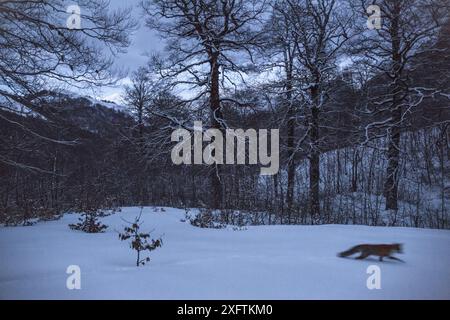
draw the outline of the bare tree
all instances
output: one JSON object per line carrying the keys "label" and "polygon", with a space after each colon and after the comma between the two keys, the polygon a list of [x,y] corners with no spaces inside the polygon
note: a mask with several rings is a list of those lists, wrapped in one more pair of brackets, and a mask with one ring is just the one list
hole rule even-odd
{"label": "bare tree", "polygon": [[271,84],[271,87],[276,89],[281,98],[284,114],[276,118],[279,126],[281,121],[281,123],[286,124],[287,138],[286,137],[287,167],[287,182],[286,203],[288,212],[292,212],[294,193],[296,160],[295,162],[296,150],[295,138],[298,115],[299,103],[298,99],[299,95],[298,85],[294,84],[295,59],[296,51],[295,45],[296,35],[291,31],[292,25],[290,19],[290,11],[286,10],[287,2],[282,0],[278,1],[274,1],[271,7],[271,15],[266,26],[266,33],[268,40],[265,49],[265,56],[269,58],[268,68],[272,72],[276,72],[280,71],[280,75],[275,82]]}
{"label": "bare tree", "polygon": [[320,139],[320,114],[328,95],[329,85],[337,66],[337,62],[351,31],[351,18],[343,4],[333,0],[286,0],[284,7],[284,14],[289,20],[289,31],[294,42],[295,52],[295,66],[294,75],[299,85],[306,103],[308,112],[307,117],[306,136],[297,143],[298,148],[302,142],[307,140],[309,148],[308,154],[309,162],[309,210],[314,220],[320,218],[320,203],[319,199],[320,183]]}
{"label": "bare tree", "polygon": [[[265,8],[265,1],[249,0],[152,0],[143,0],[142,5],[147,16],[147,25],[160,32],[167,41],[166,51],[168,56],[160,66],[162,78],[173,78],[172,86],[191,90],[191,98],[188,99],[191,104],[201,102],[206,97],[210,113],[211,127],[221,130],[225,130],[226,126],[223,114],[223,103],[231,100],[222,94],[228,88],[237,86],[239,81],[246,70],[242,55],[244,52],[252,61],[252,49],[259,44],[259,34],[257,24],[260,20]],[[212,206],[220,209],[222,201],[222,184],[220,174],[220,165],[216,165],[211,174],[213,199]]]}
{"label": "bare tree", "polygon": [[[410,76],[414,69],[419,67],[418,57],[428,51],[432,52],[438,50],[434,45],[438,38],[440,28],[449,17],[449,0],[391,0],[371,1],[362,0],[354,7],[363,17],[370,5],[377,5],[381,13],[381,22],[379,28],[365,29],[357,39],[359,43],[355,46],[360,51],[366,62],[376,74],[380,74],[387,84],[378,86],[371,96],[373,115],[385,115],[384,117],[366,125],[366,142],[375,137],[380,137],[379,133],[371,136],[371,132],[378,132],[385,129],[387,140],[386,150],[388,162],[384,187],[384,194],[386,198],[386,210],[398,210],[398,193],[400,173],[401,132],[405,124],[405,117],[427,97],[432,97],[438,90],[432,87],[413,87]],[[365,27],[365,21],[361,21],[361,26]]]}
{"label": "bare tree", "polygon": [[[110,83],[114,78],[111,69],[114,54],[128,45],[127,32],[133,29],[135,25],[131,18],[129,9],[112,12],[108,9],[109,2],[101,0],[90,1],[86,0],[78,1],[78,7],[72,10],[64,0],[24,0],[22,1],[0,1],[0,111],[5,110],[24,115],[31,114],[39,115],[41,100],[48,92],[64,85],[75,87],[84,87],[96,84]],[[11,124],[21,127],[26,133],[50,142],[68,144],[69,142],[43,136],[9,117],[1,112],[0,117]],[[1,156],[0,161],[12,165],[21,165]]]}
{"label": "bare tree", "polygon": [[155,89],[154,81],[151,79],[148,69],[141,67],[132,74],[131,81],[131,85],[125,87],[124,101],[130,108],[133,114],[135,115],[137,123],[137,127],[135,131],[138,137],[137,141],[140,154],[143,159],[145,155],[144,126],[148,110],[157,93]]}

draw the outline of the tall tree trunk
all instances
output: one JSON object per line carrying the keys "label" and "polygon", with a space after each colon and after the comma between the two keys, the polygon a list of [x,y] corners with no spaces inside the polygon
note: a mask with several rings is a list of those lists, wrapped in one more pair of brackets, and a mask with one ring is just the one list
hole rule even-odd
{"label": "tall tree trunk", "polygon": [[390,121],[390,127],[388,133],[388,151],[387,155],[388,161],[384,191],[386,199],[386,210],[398,210],[398,190],[399,168],[400,146],[400,138],[402,115],[401,101],[402,99],[401,76],[402,71],[401,68],[402,59],[400,50],[399,17],[401,13],[401,2],[396,2],[394,9],[394,15],[392,20],[390,33],[392,46],[392,61],[391,74],[392,78],[391,93],[393,99],[390,111],[391,120]]}
{"label": "tall tree trunk", "polygon": [[[144,130],[143,116],[144,106],[142,101],[137,108],[138,122],[138,127],[137,129],[139,154],[143,172],[145,172],[146,166],[145,167],[146,157],[145,151]],[[140,205],[142,206],[146,205],[146,200],[147,192],[145,186],[146,174],[141,174],[138,179],[139,198],[138,200]]]}
{"label": "tall tree trunk", "polygon": [[385,182],[384,191],[386,199],[386,210],[398,210],[398,187],[399,173],[400,141],[400,131],[401,111],[399,106],[396,107],[400,110],[395,112],[391,112],[392,118],[393,123],[395,119],[399,119],[392,126],[388,135],[388,163]]}
{"label": "tall tree trunk", "polygon": [[137,131],[138,137],[138,144],[140,155],[142,160],[144,160],[145,154],[145,149],[144,130],[144,118],[143,120],[144,105],[141,104],[138,108],[138,133]]}
{"label": "tall tree trunk", "polygon": [[287,193],[286,197],[287,203],[287,208],[289,212],[291,212],[293,203],[293,199],[295,180],[295,141],[295,113],[294,106],[292,100],[292,73],[290,68],[288,66],[287,79],[287,84],[286,88],[287,92],[286,96],[288,104],[288,110],[287,133],[287,138],[288,160],[288,170]]}
{"label": "tall tree trunk", "polygon": [[359,156],[357,147],[355,147],[353,152],[352,167],[351,186],[351,192],[353,192],[353,193],[357,192],[358,171],[358,168]]}
{"label": "tall tree trunk", "polygon": [[309,136],[311,147],[309,158],[310,165],[309,168],[309,205],[310,213],[314,220],[320,217],[319,183],[320,181],[320,153],[318,144],[319,140],[319,111],[318,104],[319,88],[311,88],[311,95],[313,103],[311,108]]}
{"label": "tall tree trunk", "polygon": [[[212,116],[212,128],[218,129],[224,132],[224,129],[220,121],[223,119],[223,114],[221,110],[220,100],[219,83],[219,79],[220,73],[218,61],[218,53],[213,53],[211,57],[211,79],[210,104]],[[221,165],[215,164],[211,171],[212,200],[212,209],[220,209],[222,206],[222,192],[221,169]]]}

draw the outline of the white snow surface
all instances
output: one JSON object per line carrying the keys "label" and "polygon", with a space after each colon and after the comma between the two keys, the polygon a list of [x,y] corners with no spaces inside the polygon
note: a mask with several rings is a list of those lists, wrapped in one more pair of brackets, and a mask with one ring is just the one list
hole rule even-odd
{"label": "white snow surface", "polygon": [[[180,220],[184,218],[184,210],[165,208],[165,212],[148,207],[144,208],[142,231],[152,231],[152,237],[163,237],[163,247],[150,253],[151,261],[143,267],[135,267],[135,254],[124,241],[118,240],[118,233],[126,224],[122,219],[133,220],[141,209],[133,207],[102,219],[109,227],[105,233],[91,234],[71,230],[67,225],[77,221],[78,215],[68,214],[58,221],[42,222],[26,227],[0,227],[0,299],[450,299],[450,231],[424,229],[346,225],[300,226],[252,226],[236,232],[232,227],[224,229],[200,229]],[[339,258],[335,254],[359,243],[390,243],[399,242],[404,244],[404,254],[398,255],[405,263],[394,261],[379,262],[375,257],[361,260]],[[78,265],[81,269],[81,290],[69,290],[66,286],[68,265]],[[369,275],[366,269],[371,265],[379,265],[381,272],[381,289],[368,290],[366,284]]]}

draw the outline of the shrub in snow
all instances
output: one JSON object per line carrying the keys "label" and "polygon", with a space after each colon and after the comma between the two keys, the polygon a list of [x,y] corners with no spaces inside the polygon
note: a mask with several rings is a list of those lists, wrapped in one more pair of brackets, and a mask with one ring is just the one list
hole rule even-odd
{"label": "shrub in snow", "polygon": [[186,211],[186,217],[189,221],[191,225],[202,228],[210,228],[219,229],[224,228],[227,226],[225,224],[215,221],[217,220],[214,213],[211,209],[202,209],[204,208],[200,209],[198,213],[193,216],[189,215],[188,211],[187,213]]}
{"label": "shrub in snow", "polygon": [[29,213],[29,211],[12,207],[14,208],[6,208],[4,212],[0,212],[0,223],[1,223],[5,226],[29,226],[33,225],[36,221],[32,219],[32,218]]}
{"label": "shrub in snow", "polygon": [[62,213],[55,208],[50,207],[46,207],[38,204],[36,200],[27,199],[20,204],[20,206],[13,206],[0,209],[0,224],[4,224],[4,226],[29,226],[33,225],[38,221],[45,221],[56,220],[62,217]]}
{"label": "shrub in snow", "polygon": [[112,213],[110,214],[118,213],[116,212],[121,212],[121,208],[118,204],[118,202],[116,198],[112,197],[106,197],[106,199],[102,201],[105,203],[102,206],[103,209]]}
{"label": "shrub in snow", "polygon": [[162,246],[162,239],[160,238],[155,240],[150,238],[150,233],[146,233],[140,232],[140,227],[142,223],[140,219],[142,212],[142,208],[140,213],[133,223],[127,222],[131,225],[125,227],[123,232],[118,234],[121,241],[130,240],[130,248],[136,251],[137,255],[136,262],[136,266],[144,265],[145,263],[150,261],[150,257],[141,258],[141,252],[146,251],[152,251],[157,248]]}
{"label": "shrub in snow", "polygon": [[37,219],[30,219],[28,218],[24,219],[21,214],[21,216],[8,216],[4,219],[1,219],[3,226],[7,227],[24,226],[30,226],[34,225],[37,221]]}
{"label": "shrub in snow", "polygon": [[75,224],[69,224],[69,227],[74,230],[79,230],[88,233],[99,233],[103,232],[108,227],[99,221],[99,217],[102,217],[106,215],[103,210],[99,209],[89,208],[91,209],[85,209],[83,213],[81,213],[82,218],[79,218],[79,222]]}
{"label": "shrub in snow", "polygon": [[224,228],[228,225],[234,225],[233,230],[238,231],[246,230],[245,225],[253,225],[264,224],[263,216],[256,213],[246,212],[238,210],[225,209],[217,210],[205,209],[203,208],[197,213],[192,214],[190,209],[185,208],[185,218],[180,220],[183,222],[189,221],[191,225],[202,228],[213,228],[217,229]]}

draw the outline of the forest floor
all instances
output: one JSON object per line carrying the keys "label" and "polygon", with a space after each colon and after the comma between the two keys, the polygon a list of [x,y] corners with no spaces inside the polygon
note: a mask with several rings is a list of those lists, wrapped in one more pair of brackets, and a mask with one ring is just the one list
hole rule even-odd
{"label": "forest floor", "polygon": [[[252,226],[239,230],[230,226],[224,229],[201,229],[184,222],[184,210],[167,208],[163,211],[145,207],[142,214],[142,231],[152,231],[152,238],[163,237],[163,246],[150,253],[151,261],[142,267],[135,267],[135,254],[126,243],[119,240],[118,234],[126,224],[125,220],[132,221],[139,212],[140,208],[123,208],[122,212],[102,218],[103,222],[109,226],[105,233],[89,234],[71,230],[67,224],[77,222],[78,215],[68,214],[58,221],[42,222],[26,227],[0,227],[0,299],[450,299],[450,231],[443,230],[345,225],[299,226]],[[335,254],[359,243],[395,243],[404,243],[404,254],[397,254],[405,263],[390,261],[380,262],[375,258],[360,260],[339,258]],[[67,277],[66,270],[69,265],[79,265],[81,272],[81,290],[69,290],[66,286]],[[367,268],[372,265],[379,265],[381,289],[369,290],[366,285],[368,277]]]}

